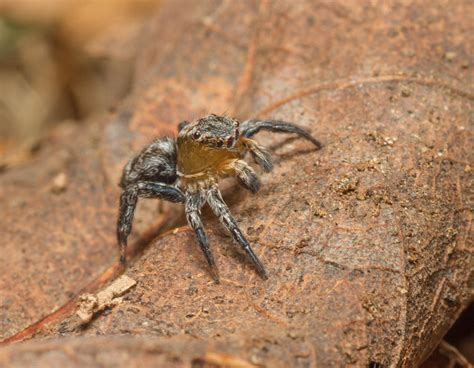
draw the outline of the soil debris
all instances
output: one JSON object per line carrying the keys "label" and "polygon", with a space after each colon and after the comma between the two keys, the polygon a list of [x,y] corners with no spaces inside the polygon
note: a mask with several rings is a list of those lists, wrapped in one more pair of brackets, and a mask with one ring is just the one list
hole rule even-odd
{"label": "soil debris", "polygon": [[343,179],[337,180],[333,183],[333,187],[334,191],[342,195],[343,195],[356,191],[357,188],[359,183],[359,178],[352,176],[347,175],[342,178]]}
{"label": "soil debris", "polygon": [[55,176],[52,181],[51,191],[56,194],[63,192],[67,189],[68,181],[66,174],[62,172]]}
{"label": "soil debris", "polygon": [[107,308],[115,306],[122,301],[121,295],[122,295],[136,285],[136,281],[126,275],[122,275],[104,290],[95,295],[89,294],[83,294],[79,300],[78,309],[76,313],[79,317],[81,321],[81,324],[86,324],[90,322],[94,315],[102,311]]}
{"label": "soil debris", "polygon": [[237,368],[254,368],[259,366],[248,362],[242,359],[228,354],[214,353],[207,353],[204,357],[195,359],[193,362],[193,367],[207,367],[211,366]]}

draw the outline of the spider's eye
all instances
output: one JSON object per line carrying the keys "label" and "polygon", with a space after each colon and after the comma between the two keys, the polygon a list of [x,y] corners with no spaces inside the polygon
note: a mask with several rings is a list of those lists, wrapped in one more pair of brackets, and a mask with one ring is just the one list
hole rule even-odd
{"label": "spider's eye", "polygon": [[193,135],[193,138],[196,139],[200,138],[201,134],[200,133],[196,131]]}
{"label": "spider's eye", "polygon": [[217,140],[216,143],[217,148],[218,147],[222,147],[223,143],[223,141],[221,140]]}
{"label": "spider's eye", "polygon": [[232,146],[234,142],[234,138],[233,137],[229,137],[227,140],[227,142],[226,142],[228,147],[231,147]]}

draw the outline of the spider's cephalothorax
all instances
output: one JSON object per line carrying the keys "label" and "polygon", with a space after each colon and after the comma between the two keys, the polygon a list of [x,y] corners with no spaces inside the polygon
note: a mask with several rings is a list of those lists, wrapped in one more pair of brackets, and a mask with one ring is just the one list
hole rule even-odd
{"label": "spider's cephalothorax", "polygon": [[132,224],[134,211],[139,197],[164,199],[173,202],[184,204],[187,221],[195,233],[198,242],[209,264],[214,279],[218,282],[219,278],[214,259],[209,247],[200,216],[202,206],[207,202],[215,214],[237,243],[244,249],[262,278],[268,278],[265,270],[237,225],[222,197],[218,187],[219,178],[235,176],[241,185],[255,194],[261,186],[256,173],[243,159],[248,151],[256,162],[265,171],[271,171],[273,167],[270,154],[251,138],[260,130],[276,132],[295,133],[309,140],[319,149],[322,145],[302,128],[287,122],[272,120],[249,120],[242,123],[230,118],[212,114],[191,123],[185,122],[180,123],[177,140],[170,138],[157,139],[134,158],[125,166],[120,184],[123,190],[121,195],[117,231],[118,241],[121,248],[121,262],[125,264],[125,251]]}

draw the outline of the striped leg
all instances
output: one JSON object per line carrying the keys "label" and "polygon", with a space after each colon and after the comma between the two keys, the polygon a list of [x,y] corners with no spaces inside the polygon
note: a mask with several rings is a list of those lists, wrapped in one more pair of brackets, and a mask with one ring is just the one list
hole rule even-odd
{"label": "striped leg", "polygon": [[236,222],[233,218],[217,187],[214,187],[208,191],[208,196],[207,201],[213,211],[225,228],[229,231],[233,238],[243,249],[249,257],[258,273],[263,279],[267,279],[268,277],[264,267],[255,254],[239,228]]}

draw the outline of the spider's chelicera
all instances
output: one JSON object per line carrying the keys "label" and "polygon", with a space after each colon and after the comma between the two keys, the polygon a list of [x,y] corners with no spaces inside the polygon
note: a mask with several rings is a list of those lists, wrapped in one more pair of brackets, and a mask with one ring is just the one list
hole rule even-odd
{"label": "spider's chelicera", "polygon": [[270,154],[251,138],[262,129],[273,132],[294,133],[310,141],[320,150],[321,144],[306,131],[291,123],[275,120],[249,120],[242,123],[227,117],[212,114],[192,122],[183,122],[178,126],[179,132],[177,139],[171,138],[158,138],[125,165],[120,183],[123,193],[121,194],[117,232],[118,241],[121,249],[121,263],[125,265],[125,253],[128,237],[131,232],[133,217],[138,198],[158,198],[177,203],[183,203],[188,224],[194,230],[197,241],[205,256],[215,282],[219,281],[218,271],[206,237],[200,215],[202,206],[207,202],[224,227],[229,231],[232,237],[244,250],[263,279],[268,278],[264,267],[255,254],[235,221],[222,197],[218,185],[219,178],[234,176],[242,186],[254,193],[259,190],[260,182],[254,170],[243,159],[246,153],[250,153],[256,163],[266,172],[272,171],[273,166]]}

